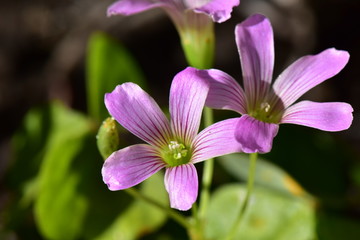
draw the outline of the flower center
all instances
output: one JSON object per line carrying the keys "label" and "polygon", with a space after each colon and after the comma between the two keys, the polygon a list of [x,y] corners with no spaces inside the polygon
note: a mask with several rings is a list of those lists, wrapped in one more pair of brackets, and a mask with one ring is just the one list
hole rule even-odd
{"label": "flower center", "polygon": [[172,167],[188,163],[190,160],[190,156],[189,151],[185,146],[185,145],[176,141],[170,141],[170,143],[164,148],[162,156],[164,160],[168,165]]}
{"label": "flower center", "polygon": [[272,106],[267,102],[263,102],[257,106],[254,110],[250,111],[249,110],[249,115],[261,121],[269,123],[279,123],[281,119],[282,113],[282,111],[278,111]]}

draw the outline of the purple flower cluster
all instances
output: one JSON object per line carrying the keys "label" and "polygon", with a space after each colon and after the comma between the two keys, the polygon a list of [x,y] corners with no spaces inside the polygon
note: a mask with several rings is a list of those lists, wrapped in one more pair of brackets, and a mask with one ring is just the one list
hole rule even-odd
{"label": "purple flower cluster", "polygon": [[[300,58],[283,71],[273,83],[274,50],[273,33],[269,19],[257,13],[236,26],[235,35],[241,62],[244,85],[243,89],[231,76],[217,69],[201,70],[189,67],[177,74],[174,78],[171,86],[169,106],[170,112],[170,122],[166,117],[154,100],[136,84],[125,83],[116,87],[114,91],[105,95],[105,105],[112,116],[124,127],[146,143],[133,145],[114,152],[105,162],[102,170],[103,180],[111,190],[119,190],[131,187],[143,181],[165,167],[165,187],[169,194],[171,207],[181,210],[188,210],[196,200],[198,192],[198,178],[194,164],[218,156],[236,152],[265,153],[271,150],[272,142],[278,131],[279,124],[288,123],[302,125],[328,131],[339,131],[347,129],[351,125],[353,108],[348,104],[340,102],[321,103],[308,101],[295,102],[307,91],[341,71],[349,60],[348,52],[330,48],[318,54]],[[195,12],[208,14],[215,21],[221,22],[229,18],[232,7],[240,1],[206,0],[189,1],[183,0],[122,0],[113,4],[108,10],[108,14],[132,14],[156,7],[161,7],[180,19],[181,14],[189,9]],[[242,116],[217,122],[198,133],[200,124],[202,110],[205,105],[217,109],[225,109],[237,112]]]}

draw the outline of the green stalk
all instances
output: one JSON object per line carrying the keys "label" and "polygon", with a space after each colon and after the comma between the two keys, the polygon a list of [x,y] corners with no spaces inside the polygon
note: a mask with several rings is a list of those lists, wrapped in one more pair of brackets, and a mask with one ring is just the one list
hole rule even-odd
{"label": "green stalk", "polygon": [[[213,175],[214,163],[214,159],[208,159],[204,164],[203,174],[202,181],[202,190],[200,196],[200,201],[199,212],[198,216],[201,220],[205,218],[206,211],[208,206],[208,203],[210,199],[210,191],[211,183]],[[205,107],[204,110],[204,123],[205,127],[206,127],[210,126],[213,122],[213,113],[211,108]]]}
{"label": "green stalk", "polygon": [[245,212],[247,209],[249,201],[253,188],[255,176],[256,162],[258,154],[259,153],[251,153],[250,156],[249,175],[248,174],[247,190],[246,195],[244,201],[237,218],[234,223],[227,236],[224,240],[230,240],[234,239],[235,235],[237,232],[242,222]]}
{"label": "green stalk", "polygon": [[150,198],[138,191],[134,188],[130,188],[123,190],[125,191],[134,198],[143,200],[144,201],[149,203],[163,211],[165,213],[174,220],[187,229],[190,229],[192,226],[188,221],[186,218],[179,214],[175,211],[169,208]]}

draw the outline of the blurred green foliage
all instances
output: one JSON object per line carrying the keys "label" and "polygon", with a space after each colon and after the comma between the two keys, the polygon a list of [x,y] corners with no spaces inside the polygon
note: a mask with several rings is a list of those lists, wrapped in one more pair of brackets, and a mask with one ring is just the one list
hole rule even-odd
{"label": "blurred green foliage", "polygon": [[[255,177],[254,182],[257,185],[265,187],[270,189],[276,191],[290,195],[306,197],[310,197],[300,185],[287,173],[282,169],[274,164],[259,157],[256,163]],[[242,153],[238,153],[219,157],[219,163],[232,175],[237,179],[241,181],[246,181],[248,177],[249,161],[249,155]]]}
{"label": "blurred green foliage", "polygon": [[126,82],[134,82],[146,90],[146,84],[145,79],[136,62],[131,55],[122,44],[103,33],[98,32],[93,34],[89,40],[86,61],[87,87],[87,99],[89,115],[99,122],[106,118],[109,114],[104,106],[104,94],[113,90],[116,85]]}
{"label": "blurred green foliage", "polygon": [[[130,236],[125,239],[133,239],[146,233],[150,233],[163,224],[166,218],[165,214],[152,206],[139,200],[132,203],[131,199],[124,191],[110,192],[101,179],[101,166],[103,161],[96,147],[95,130],[91,121],[83,115],[67,108],[58,102],[54,102],[49,107],[43,108],[44,112],[38,109],[34,112],[29,113],[29,119],[25,117],[25,122],[31,121],[39,122],[43,115],[48,115],[50,130],[48,138],[44,139],[42,159],[39,165],[38,172],[28,178],[12,183],[19,186],[19,199],[15,201],[7,214],[7,227],[13,230],[19,230],[19,234],[28,240],[27,236],[34,236],[38,233],[33,232],[29,235],[21,233],[24,228],[24,220],[34,211],[36,224],[44,239],[103,239],[102,235],[110,231],[112,224],[118,222],[124,236]],[[144,194],[157,193],[151,197],[167,204],[166,191],[162,185],[163,176],[154,176],[152,180],[147,181],[144,187]],[[22,160],[29,162],[38,158],[28,155],[27,159],[20,159],[14,163],[13,171],[9,172],[10,180],[15,175],[22,175],[22,172],[27,172],[26,168],[21,168]],[[18,150],[24,154],[28,144],[17,143],[15,139],[23,139],[19,135],[31,132],[28,125],[15,138],[14,143]],[[133,228],[121,227],[129,219]],[[24,214],[15,214],[20,211]]]}
{"label": "blurred green foliage", "polygon": [[[98,129],[99,119],[108,115],[103,101],[105,92],[109,92],[118,84],[128,81],[133,81],[143,86],[145,85],[140,71],[127,51],[118,43],[101,33],[96,33],[91,37],[88,52],[89,58],[88,67],[92,69],[88,71],[89,103],[90,117],[71,109],[58,102],[53,102],[30,110],[24,119],[24,123],[13,137],[13,146],[14,158],[6,178],[7,184],[12,191],[13,198],[4,214],[4,232],[13,232],[22,239],[57,239],[61,240],[82,239],[107,239],[111,236],[120,234],[126,239],[134,239],[154,231],[165,223],[166,215],[155,207],[140,200],[133,201],[124,191],[110,192],[102,181],[101,176],[102,158],[97,149],[96,140],[96,133]],[[163,186],[163,177],[160,173],[146,182],[143,188],[143,194],[148,195],[158,201],[168,205],[166,192]]]}
{"label": "blurred green foliage", "polygon": [[[279,240],[286,240],[290,239],[295,240],[315,239],[315,217],[311,201],[278,193],[265,188],[256,187],[251,195],[248,209],[243,218],[234,239]],[[236,218],[244,199],[246,192],[246,186],[238,184],[224,185],[215,191],[211,199],[207,217],[208,223],[205,230],[208,239],[222,239],[230,229]]]}

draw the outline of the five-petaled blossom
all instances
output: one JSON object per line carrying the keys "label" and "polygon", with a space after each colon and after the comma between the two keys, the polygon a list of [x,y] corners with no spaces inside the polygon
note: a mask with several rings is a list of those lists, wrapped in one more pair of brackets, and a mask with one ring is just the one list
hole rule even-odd
{"label": "five-petaled blossom", "polygon": [[236,26],[235,33],[242,68],[244,89],[229,75],[221,71],[213,69],[208,71],[209,76],[210,88],[206,105],[212,108],[234,110],[242,115],[238,120],[235,135],[241,145],[243,151],[248,153],[255,152],[265,153],[271,151],[273,139],[278,132],[279,124],[290,123],[311,127],[326,131],[340,131],[349,128],[353,118],[351,105],[341,102],[331,102],[323,103],[308,101],[301,101],[294,104],[305,92],[329,78],[335,75],[344,68],[349,58],[348,52],[330,48],[316,55],[304,56],[293,63],[279,75],[275,82],[271,85],[274,62],[274,48],[272,27],[268,19],[261,15],[255,14]]}
{"label": "five-petaled blossom", "polygon": [[196,200],[198,192],[198,178],[194,164],[217,156],[240,151],[240,146],[234,137],[236,118],[221,121],[206,128],[198,134],[201,116],[209,88],[204,76],[205,71],[189,67],[174,76],[170,91],[170,122],[153,99],[137,85],[133,83],[126,83],[117,86],[113,92],[105,95],[105,103],[109,112],[122,126],[147,143],[133,145],[117,151],[108,157],[103,165],[102,172],[103,179],[110,190],[119,190],[131,187],[143,181],[161,169],[165,167],[165,186],[170,198],[171,207],[181,210],[188,210]]}
{"label": "five-petaled blossom", "polygon": [[191,65],[198,68],[208,68],[211,66],[213,59],[214,44],[213,21],[220,23],[225,21],[231,17],[232,8],[240,4],[240,0],[119,0],[110,6],[107,12],[108,16],[115,15],[130,15],[145,11],[154,8],[162,8],[169,15],[177,29],[181,38],[181,42],[187,58]]}

